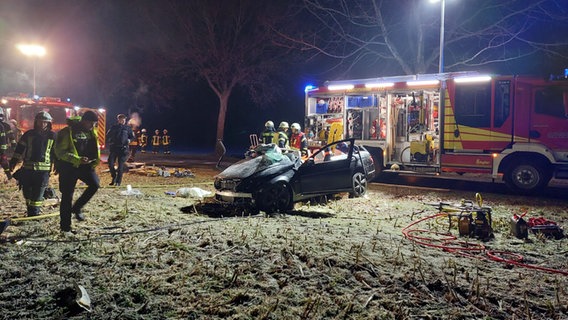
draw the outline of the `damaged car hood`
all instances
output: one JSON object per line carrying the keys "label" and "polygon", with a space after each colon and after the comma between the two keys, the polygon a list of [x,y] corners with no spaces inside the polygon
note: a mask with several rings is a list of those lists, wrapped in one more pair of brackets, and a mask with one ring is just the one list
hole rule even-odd
{"label": "damaged car hood", "polygon": [[264,154],[254,158],[246,159],[240,161],[232,165],[217,175],[217,178],[226,179],[242,179],[254,176],[268,176],[281,173],[289,170],[301,164],[298,158],[294,156],[290,156],[279,154]]}

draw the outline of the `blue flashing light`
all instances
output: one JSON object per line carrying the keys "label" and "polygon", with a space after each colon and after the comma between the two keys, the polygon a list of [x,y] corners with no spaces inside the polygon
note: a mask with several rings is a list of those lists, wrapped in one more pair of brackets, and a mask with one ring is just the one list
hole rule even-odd
{"label": "blue flashing light", "polygon": [[567,67],[564,71],[564,77],[567,78],[568,78],[568,69]]}
{"label": "blue flashing light", "polygon": [[308,85],[306,85],[304,91],[307,92],[316,88],[316,87],[310,84]]}
{"label": "blue flashing light", "polygon": [[69,98],[66,99],[67,102],[71,102],[71,99]]}

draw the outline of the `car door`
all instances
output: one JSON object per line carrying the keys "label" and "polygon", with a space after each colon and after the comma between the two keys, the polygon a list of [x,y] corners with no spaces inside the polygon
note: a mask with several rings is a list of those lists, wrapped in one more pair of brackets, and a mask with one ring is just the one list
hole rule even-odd
{"label": "car door", "polygon": [[300,187],[300,193],[305,194],[323,194],[336,192],[336,191],[349,189],[352,183],[351,160],[353,156],[353,140],[343,140],[328,145],[319,150],[310,157],[298,170],[297,176]]}

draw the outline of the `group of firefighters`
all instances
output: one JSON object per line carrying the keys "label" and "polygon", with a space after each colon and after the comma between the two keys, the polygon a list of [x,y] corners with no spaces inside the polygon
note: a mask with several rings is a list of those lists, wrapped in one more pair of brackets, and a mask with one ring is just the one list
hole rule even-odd
{"label": "group of firefighters", "polygon": [[[99,118],[94,111],[87,111],[81,116],[68,119],[67,125],[56,134],[52,129],[52,117],[47,111],[39,111],[34,118],[34,127],[26,132],[18,139],[11,125],[7,122],[2,108],[0,108],[0,164],[8,179],[15,178],[19,187],[23,193],[27,209],[26,215],[31,218],[40,214],[51,173],[59,175],[59,189],[61,193],[60,214],[60,228],[63,233],[72,232],[71,219],[73,215],[79,222],[85,219],[82,209],[100,187],[100,180],[95,170],[101,160],[96,127]],[[123,161],[126,156],[134,158],[135,149],[145,153],[149,140],[145,129],[134,132],[131,125],[126,125],[126,115],[117,115],[117,122],[107,133],[107,144],[111,154],[115,153]],[[165,154],[170,154],[171,139],[166,128],[162,131],[156,130],[151,139],[151,151],[155,154],[161,151]],[[76,184],[80,179],[87,187],[75,201],[73,195],[76,189]],[[120,186],[122,176],[118,172],[111,170],[112,185]],[[125,138],[119,142],[112,130],[127,128]],[[0,233],[7,226],[5,221],[0,226]],[[8,159],[9,149],[13,149],[12,159]]]}
{"label": "group of firefighters", "polygon": [[278,129],[276,131],[273,121],[270,120],[265,123],[265,129],[261,134],[261,143],[266,144],[275,143],[279,148],[286,149],[299,150],[303,158],[308,156],[308,144],[306,135],[302,132],[300,124],[296,123],[293,123],[289,126],[288,122],[282,121],[279,125]]}
{"label": "group of firefighters", "polygon": [[[40,111],[35,115],[33,128],[27,131],[16,141],[14,133],[5,120],[3,111],[0,107],[0,149],[2,167],[8,179],[15,178],[23,194],[26,204],[28,217],[38,216],[41,211],[45,193],[49,183],[49,178],[52,173],[59,175],[59,189],[61,193],[60,212],[60,227],[62,232],[71,232],[71,215],[80,221],[86,219],[81,209],[99,189],[99,178],[95,170],[100,161],[100,151],[98,145],[96,126],[99,117],[92,111],[87,111],[80,117],[74,117],[69,120],[66,127],[62,129],[56,134],[52,129],[53,118],[48,112]],[[76,189],[76,184],[79,179],[88,186],[75,201],[73,196]],[[15,149],[9,162],[6,153],[11,146]],[[0,225],[2,229],[6,227],[6,221]]]}
{"label": "group of firefighters", "polygon": [[156,129],[151,137],[148,135],[147,131],[144,127],[143,129],[134,131],[135,137],[129,144],[130,154],[129,162],[134,161],[134,156],[139,149],[141,153],[146,153],[147,148],[150,141],[151,150],[152,154],[156,154],[160,153],[160,150],[164,154],[171,154],[170,148],[171,142],[171,137],[168,133],[167,129],[160,130]]}

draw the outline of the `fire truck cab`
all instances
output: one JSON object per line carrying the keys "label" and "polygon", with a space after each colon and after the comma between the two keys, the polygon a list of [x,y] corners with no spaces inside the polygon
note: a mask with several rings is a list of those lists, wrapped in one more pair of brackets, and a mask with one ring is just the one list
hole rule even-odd
{"label": "fire truck cab", "polygon": [[507,76],[485,75],[474,72],[456,72],[458,73],[426,74],[326,82],[323,86],[316,88],[306,88],[306,121],[305,126],[310,145],[314,147],[339,138],[355,138],[372,153],[377,167],[375,172],[398,172],[432,174],[454,173],[463,174],[469,173],[490,175],[504,180],[509,187],[519,192],[530,193],[547,185],[552,178],[568,179],[568,79],[564,77],[545,78],[524,76]]}
{"label": "fire truck cab", "polygon": [[92,109],[76,106],[71,103],[60,98],[52,97],[41,97],[37,99],[28,98],[26,94],[5,96],[1,98],[1,106],[4,110],[6,115],[6,121],[15,120],[16,126],[16,130],[22,133],[33,128],[35,115],[41,111],[49,112],[53,119],[52,124],[52,129],[56,132],[66,126],[69,118],[80,115],[88,110],[94,111],[98,116],[99,120],[97,124],[97,130],[100,147],[104,147],[105,139],[106,111],[103,109]]}

